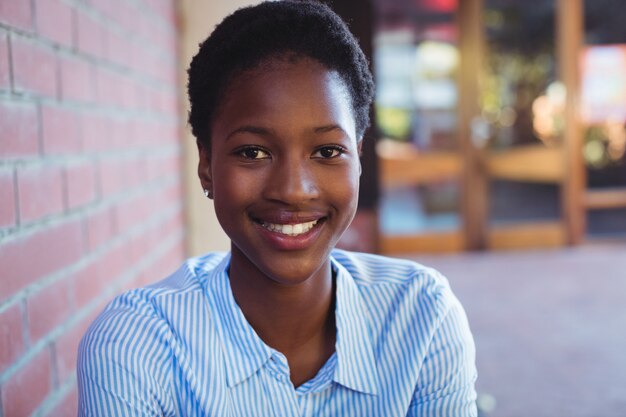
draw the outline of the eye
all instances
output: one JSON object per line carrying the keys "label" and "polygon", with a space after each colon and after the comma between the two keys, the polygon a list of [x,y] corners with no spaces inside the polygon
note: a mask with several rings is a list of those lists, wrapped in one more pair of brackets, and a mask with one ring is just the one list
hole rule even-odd
{"label": "eye", "polygon": [[345,148],[338,146],[335,145],[331,146],[325,146],[318,149],[313,155],[314,158],[330,159],[338,157],[345,153]]}
{"label": "eye", "polygon": [[236,153],[246,159],[254,160],[255,159],[267,159],[271,156],[267,152],[260,148],[256,147],[249,146],[240,149],[236,151]]}

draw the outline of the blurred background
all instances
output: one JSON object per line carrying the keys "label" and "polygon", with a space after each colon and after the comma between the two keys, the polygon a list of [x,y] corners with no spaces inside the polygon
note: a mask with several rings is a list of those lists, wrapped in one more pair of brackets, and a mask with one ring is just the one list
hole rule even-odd
{"label": "blurred background", "polygon": [[[366,135],[359,212],[340,244],[343,248],[411,258],[444,271],[467,311],[477,344],[479,407],[482,416],[626,416],[626,23],[626,2],[619,0],[336,0],[328,2],[349,24],[371,61],[377,87],[372,127]],[[186,125],[185,70],[198,45],[224,16],[254,0],[0,0],[0,417],[76,415],[76,346],[86,327],[116,293],[164,278],[187,257],[229,246],[198,183],[196,146]]]}

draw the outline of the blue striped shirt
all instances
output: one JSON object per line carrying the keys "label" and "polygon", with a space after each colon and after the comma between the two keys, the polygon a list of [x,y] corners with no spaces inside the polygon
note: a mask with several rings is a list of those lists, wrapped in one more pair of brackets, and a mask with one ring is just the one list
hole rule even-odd
{"label": "blue striped shirt", "polygon": [[474,383],[476,378],[474,345],[464,311],[450,290],[446,279],[435,271],[412,262],[378,256],[334,250],[330,259],[336,275],[336,351],[314,377],[295,389],[289,378],[289,369],[285,356],[265,344],[246,320],[233,297],[227,273],[230,254],[210,254],[189,260],[171,277],[149,287],[130,291],[116,298],[93,323],[80,343],[78,364],[79,416],[446,416],[476,416]]}

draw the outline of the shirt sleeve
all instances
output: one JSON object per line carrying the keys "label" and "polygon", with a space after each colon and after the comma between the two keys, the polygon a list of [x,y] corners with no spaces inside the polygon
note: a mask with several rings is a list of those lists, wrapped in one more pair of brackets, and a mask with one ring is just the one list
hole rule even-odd
{"label": "shirt sleeve", "polygon": [[170,375],[169,355],[167,345],[168,334],[163,325],[155,316],[136,310],[131,296],[121,296],[127,300],[116,302],[97,318],[83,338],[79,347],[77,370],[79,401],[78,417],[105,416],[133,416],[142,417],[171,415],[166,410],[171,409],[172,404],[168,386],[168,379]]}
{"label": "shirt sleeve", "polygon": [[475,364],[475,347],[464,310],[458,300],[451,294],[452,304],[434,334],[419,375],[417,384],[407,416],[475,417],[477,413],[476,404],[476,394],[474,386],[477,375]]}

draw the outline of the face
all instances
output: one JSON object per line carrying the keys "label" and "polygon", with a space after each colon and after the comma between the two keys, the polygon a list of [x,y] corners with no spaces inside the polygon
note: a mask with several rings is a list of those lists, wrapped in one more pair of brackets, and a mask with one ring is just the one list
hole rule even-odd
{"label": "face", "polygon": [[354,117],[347,88],[337,73],[328,70],[316,61],[303,58],[294,61],[275,59],[235,78],[225,92],[211,129],[212,136],[211,153],[201,147],[199,173],[203,187],[212,190],[217,218],[232,242],[232,267],[258,274],[275,282],[288,285],[297,284],[328,270],[328,254],[350,223],[356,211],[360,170],[359,153],[360,140],[356,136]]}

